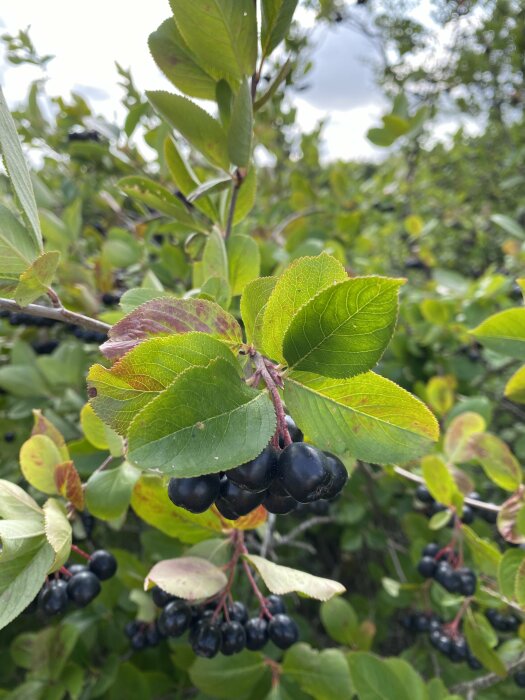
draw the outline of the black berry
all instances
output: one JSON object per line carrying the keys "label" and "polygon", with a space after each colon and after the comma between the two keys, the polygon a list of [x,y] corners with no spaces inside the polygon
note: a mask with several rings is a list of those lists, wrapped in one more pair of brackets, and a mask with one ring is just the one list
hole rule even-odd
{"label": "black berry", "polygon": [[463,508],[463,512],[461,518],[461,522],[465,524],[471,524],[474,520],[474,512],[472,508],[468,505],[464,505]]}
{"label": "black berry", "polygon": [[227,470],[226,475],[229,480],[235,484],[241,489],[254,492],[262,492],[266,490],[270,484],[276,472],[277,458],[277,454],[275,450],[272,446],[268,446],[265,450],[253,460],[233,469]]}
{"label": "black berry", "polygon": [[201,621],[196,627],[192,636],[191,646],[196,655],[207,658],[212,658],[217,655],[221,644],[221,632],[219,626],[207,621]]}
{"label": "black berry", "polygon": [[131,647],[136,651],[140,651],[144,649],[147,645],[147,641],[145,632],[143,630],[139,630],[131,639]]}
{"label": "black berry", "polygon": [[101,585],[99,579],[90,570],[73,575],[69,580],[67,584],[67,593],[70,599],[77,605],[81,607],[85,606],[98,596],[101,590]]}
{"label": "black berry", "polygon": [[193,513],[201,513],[207,510],[219,496],[220,482],[220,478],[218,474],[211,474],[202,476],[189,478],[171,478],[168,487],[168,495],[170,499],[176,506],[181,507]]}
{"label": "black berry", "polygon": [[415,494],[416,498],[421,502],[427,504],[433,504],[435,500],[427,488],[427,487],[422,484],[417,486]]}
{"label": "black berry", "polygon": [[183,601],[175,600],[167,604],[163,609],[158,622],[161,633],[166,636],[171,637],[180,637],[189,628],[191,620],[191,611],[188,605]]}
{"label": "black berry", "polygon": [[219,497],[215,502],[215,506],[221,515],[225,518],[229,520],[237,520],[240,516],[234,512],[230,504],[224,499]]}
{"label": "black berry", "polygon": [[525,670],[520,670],[516,672],[514,676],[514,680],[516,685],[521,688],[525,688]]}
{"label": "black berry", "polygon": [[418,563],[417,569],[421,576],[425,578],[431,578],[433,577],[437,567],[437,563],[433,557],[428,556],[424,556]]}
{"label": "black berry", "polygon": [[274,481],[270,486],[264,497],[263,504],[267,511],[274,514],[279,514],[283,515],[291,512],[298,507],[298,502],[287,493],[279,481]]}
{"label": "black berry", "polygon": [[322,497],[325,499],[332,499],[340,493],[348,480],[348,472],[342,461],[334,455],[328,452],[324,452],[326,466],[330,474],[330,484],[323,490]]}
{"label": "black berry", "polygon": [[311,445],[301,442],[288,445],[280,454],[278,464],[279,478],[286,492],[297,501],[307,503],[322,497],[324,489],[329,485],[331,478],[324,454],[319,450]]}
{"label": "black berry", "polygon": [[282,649],[287,649],[299,640],[299,631],[295,621],[285,614],[278,614],[271,619],[268,625],[268,634],[271,641],[277,646]]}
{"label": "black berry", "polygon": [[266,605],[271,615],[284,614],[286,611],[286,607],[283,599],[279,596],[272,594],[266,598]]}
{"label": "black berry", "polygon": [[155,605],[159,608],[163,608],[169,603],[176,599],[175,597],[165,591],[158,586],[155,586],[152,590],[152,598]]}
{"label": "black berry", "polygon": [[[285,417],[286,426],[292,442],[300,442],[303,440],[304,436],[301,430],[297,426],[295,422],[291,416],[287,414]],[[279,439],[279,446],[284,449],[284,441],[281,435]]]}
{"label": "black berry", "polygon": [[432,557],[436,557],[441,548],[440,547],[437,543],[428,543],[424,548],[422,552],[422,556],[425,557],[425,556]]}
{"label": "black berry", "polygon": [[252,651],[258,651],[264,647],[268,640],[268,624],[266,620],[261,618],[250,618],[245,625],[246,641],[246,648]]}
{"label": "black berry", "polygon": [[238,653],[243,650],[246,644],[246,633],[242,623],[235,621],[226,622],[221,625],[221,640],[220,649],[221,653],[228,656]]}
{"label": "black berry", "polygon": [[134,620],[127,623],[124,629],[125,636],[130,639],[138,633],[141,628],[141,624],[138,620]]}
{"label": "black berry", "polygon": [[96,550],[91,556],[89,562],[89,569],[102,581],[108,580],[115,575],[117,568],[117,562],[113,554],[105,550]]}
{"label": "black berry", "polygon": [[245,516],[259,506],[262,502],[264,498],[264,492],[258,493],[244,490],[231,481],[226,476],[221,480],[220,491],[220,499],[228,504],[233,512],[240,516]]}
{"label": "black berry", "polygon": [[248,619],[248,613],[246,608],[244,604],[240,601],[236,601],[227,608],[228,618],[232,621],[239,622],[244,625]]}
{"label": "black berry", "polygon": [[52,581],[42,589],[38,599],[38,604],[40,608],[45,615],[51,616],[59,614],[65,611],[68,603],[67,589],[67,585],[66,581],[58,579]]}

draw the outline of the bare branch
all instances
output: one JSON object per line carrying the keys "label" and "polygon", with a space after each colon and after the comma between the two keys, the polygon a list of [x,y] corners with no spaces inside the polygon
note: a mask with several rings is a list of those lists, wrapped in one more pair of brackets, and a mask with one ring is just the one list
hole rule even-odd
{"label": "bare branch", "polygon": [[41,305],[32,304],[22,307],[12,300],[8,299],[0,298],[0,309],[5,309],[14,312],[24,313],[32,316],[51,319],[65,323],[83,327],[90,330],[105,333],[112,327],[108,324],[103,322],[66,309],[63,307],[49,307]]}

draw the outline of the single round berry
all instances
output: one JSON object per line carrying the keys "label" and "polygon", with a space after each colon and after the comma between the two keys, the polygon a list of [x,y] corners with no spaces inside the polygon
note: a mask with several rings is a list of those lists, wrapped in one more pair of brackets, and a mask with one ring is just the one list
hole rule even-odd
{"label": "single round berry", "polygon": [[89,562],[89,569],[102,581],[108,580],[114,576],[117,570],[117,562],[113,554],[105,550],[96,550],[91,556]]}
{"label": "single round berry", "polygon": [[433,557],[425,556],[418,563],[417,569],[421,576],[425,578],[432,578],[436,571],[437,563]]}
{"label": "single round berry", "polygon": [[449,593],[458,593],[461,588],[461,578],[448,562],[443,561],[438,563],[434,576],[434,579],[444,587]]}
{"label": "single round berry", "polygon": [[248,619],[248,613],[246,607],[241,601],[236,601],[227,607],[228,617],[230,621],[238,622],[244,625]]}
{"label": "single round berry", "polygon": [[417,633],[421,633],[429,631],[430,622],[430,618],[424,613],[420,613],[415,616],[414,623],[414,631]]}
{"label": "single round berry", "polygon": [[196,627],[195,631],[192,637],[191,645],[192,649],[197,656],[208,658],[212,658],[217,655],[221,644],[221,631],[219,625],[206,621],[201,621]]}
{"label": "single round berry", "polygon": [[101,590],[101,585],[99,579],[90,570],[73,575],[67,583],[67,593],[70,599],[79,607],[83,607],[87,605],[98,596]]}
{"label": "single round berry", "polygon": [[422,556],[425,557],[425,556],[432,557],[436,557],[441,548],[437,543],[428,543],[424,548],[422,552]]}
{"label": "single round berry", "polygon": [[283,515],[294,511],[298,506],[298,502],[287,493],[278,481],[274,481],[264,496],[263,504],[267,511],[273,514]]}
{"label": "single round berry", "polygon": [[163,608],[169,603],[175,600],[175,596],[168,593],[162,589],[158,586],[155,586],[151,591],[154,604],[159,608]]}
{"label": "single round berry", "polygon": [[141,623],[137,620],[132,620],[125,625],[124,631],[125,635],[130,639],[134,637],[141,629]]}
{"label": "single round berry", "polygon": [[241,489],[258,493],[263,492],[268,488],[275,475],[277,466],[277,454],[275,450],[272,446],[268,446],[254,459],[238,467],[227,471],[226,475],[231,482],[235,484]]}
{"label": "single round berry", "polygon": [[503,631],[507,631],[507,623],[505,615],[504,615],[497,610],[493,608],[487,609],[485,614],[490,623],[495,630],[505,632]]}
{"label": "single round berry", "polygon": [[147,647],[147,640],[145,632],[141,629],[130,639],[132,649],[136,651],[140,651]]}
{"label": "single round berry", "polygon": [[461,522],[468,525],[472,523],[474,520],[474,512],[472,508],[468,505],[464,505],[463,508],[463,512],[461,518]]}
{"label": "single round berry", "polygon": [[327,467],[326,459],[323,453],[311,445],[301,442],[288,445],[280,454],[278,464],[279,478],[286,492],[297,501],[307,503],[323,497],[323,490],[331,482],[331,474]]}
{"label": "single round berry", "polygon": [[271,641],[278,647],[282,649],[287,649],[299,640],[299,630],[294,620],[284,614],[276,614],[270,621],[268,625],[268,635]]}
{"label": "single round berry", "polygon": [[525,688],[525,670],[520,670],[515,673],[514,677],[514,681],[517,686],[521,688]]}
{"label": "single round berry", "polygon": [[452,641],[451,648],[449,653],[452,661],[457,662],[465,661],[468,657],[468,646],[464,638],[459,638]]}
{"label": "single round berry", "polygon": [[342,461],[334,455],[328,452],[324,452],[326,466],[330,474],[330,480],[329,485],[326,486],[322,493],[322,498],[329,500],[336,497],[341,492],[348,480],[348,472]]}
{"label": "single round berry", "polygon": [[445,634],[439,632],[439,636],[435,645],[438,650],[444,654],[448,656],[450,652],[452,645],[452,640]]}
{"label": "single round berry", "polygon": [[[304,434],[302,432],[297,426],[295,422],[291,416],[287,414],[285,417],[286,426],[292,442],[302,442],[304,438]],[[279,446],[284,449],[284,440],[281,435],[279,438]]]}
{"label": "single round berry", "polygon": [[145,634],[146,638],[146,642],[148,646],[153,647],[157,646],[161,641],[161,636],[157,628],[156,624],[150,624],[147,628]]}
{"label": "single round berry", "polygon": [[220,482],[220,478],[218,474],[211,474],[202,476],[187,478],[171,478],[168,487],[168,495],[170,499],[176,506],[181,507],[193,513],[201,513],[207,510],[219,496]]}
{"label": "single round berry", "polygon": [[286,613],[286,608],[285,604],[283,600],[280,596],[274,594],[270,594],[266,599],[266,604],[267,608],[272,615],[282,614]]}
{"label": "single round berry", "polygon": [[88,571],[89,570],[87,566],[86,565],[78,564],[73,564],[71,565],[66,567],[70,574],[73,576],[79,573]]}
{"label": "single round berry", "polygon": [[433,504],[435,500],[429,491],[427,487],[422,484],[419,484],[416,489],[415,494],[416,498],[422,503],[429,504]]}
{"label": "single round berry", "polygon": [[463,567],[457,571],[458,576],[459,574],[461,584],[459,592],[465,596],[470,596],[474,595],[476,589],[477,577],[474,571],[466,567]]}
{"label": "single round berry", "polygon": [[164,636],[173,637],[180,637],[189,628],[192,615],[189,607],[183,600],[175,600],[168,603],[163,609],[158,619],[159,629]]}
{"label": "single round berry", "polygon": [[228,520],[237,520],[240,516],[234,512],[231,506],[227,501],[220,497],[215,501],[215,506],[221,515]]}
{"label": "single round berry", "polygon": [[59,614],[65,611],[68,603],[67,588],[67,584],[65,580],[57,579],[44,586],[38,598],[38,604],[40,608],[45,615],[51,616]]}
{"label": "single round berry", "polygon": [[268,640],[268,624],[266,620],[262,618],[250,618],[245,625],[246,641],[246,648],[251,651],[257,651],[263,648],[266,644]]}
{"label": "single round berry", "polygon": [[243,625],[239,622],[235,621],[226,622],[221,625],[221,639],[220,650],[222,654],[229,656],[238,653],[243,650],[246,644],[246,633]]}
{"label": "single round berry", "polygon": [[245,516],[259,506],[262,502],[264,498],[264,492],[258,493],[244,490],[231,481],[226,476],[221,480],[220,491],[220,497],[221,501],[225,501],[238,516]]}
{"label": "single round berry", "polygon": [[518,618],[514,615],[511,614],[506,617],[506,627],[509,632],[513,632],[517,631],[520,626],[521,622],[519,618]]}
{"label": "single round berry", "polygon": [[4,440],[6,443],[10,443],[14,441],[16,439],[16,435],[14,432],[10,431],[4,434]]}

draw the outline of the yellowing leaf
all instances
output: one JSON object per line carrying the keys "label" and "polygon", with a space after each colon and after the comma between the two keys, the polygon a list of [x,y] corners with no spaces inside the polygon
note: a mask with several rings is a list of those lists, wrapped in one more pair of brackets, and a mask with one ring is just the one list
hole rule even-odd
{"label": "yellowing leaf", "polygon": [[47,292],[47,290],[51,284],[59,262],[60,254],[55,251],[51,251],[42,254],[33,262],[29,268],[20,275],[20,280],[14,292],[14,300],[21,306],[25,306],[32,302]]}
{"label": "yellowing leaf", "polygon": [[481,415],[473,412],[463,412],[452,420],[445,434],[444,441],[444,449],[448,459],[453,463],[461,463],[471,460],[471,453],[468,447],[471,436],[485,431],[486,425],[485,421]]}
{"label": "yellowing leaf", "polygon": [[222,590],[227,585],[227,578],[223,571],[207,560],[196,557],[182,557],[175,559],[162,561],[154,565],[145,580],[144,589],[147,590],[154,584],[158,585],[161,589],[175,596],[188,600],[193,601],[210,597]]}
{"label": "yellowing leaf", "polygon": [[38,490],[49,495],[54,495],[58,493],[55,481],[55,469],[63,461],[62,456],[58,448],[52,440],[46,435],[34,435],[22,445],[20,452],[20,465],[22,473],[28,482]]}

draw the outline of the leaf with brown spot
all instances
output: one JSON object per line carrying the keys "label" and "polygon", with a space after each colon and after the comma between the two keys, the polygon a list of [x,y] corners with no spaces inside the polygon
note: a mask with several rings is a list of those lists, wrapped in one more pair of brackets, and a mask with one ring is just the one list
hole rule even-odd
{"label": "leaf with brown spot", "polygon": [[84,509],[84,493],[80,477],[72,461],[66,461],[55,468],[54,476],[57,489],[61,496],[72,503],[75,508],[80,511]]}
{"label": "leaf with brown spot", "polygon": [[520,513],[524,507],[525,503],[523,490],[519,490],[503,503],[497,517],[497,527],[500,534],[505,540],[514,544],[525,544],[525,534],[521,534],[517,526]]}
{"label": "leaf with brown spot", "polygon": [[69,452],[63,436],[59,430],[55,427],[53,423],[46,418],[42,413],[40,409],[33,409],[34,423],[31,435],[45,435],[53,441],[57,447],[64,460],[69,460]]}

